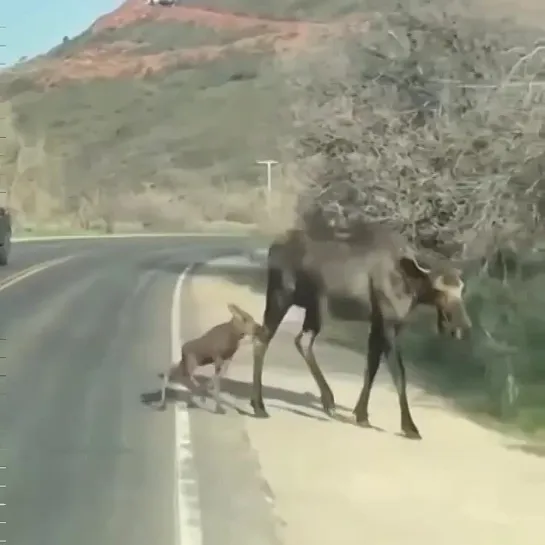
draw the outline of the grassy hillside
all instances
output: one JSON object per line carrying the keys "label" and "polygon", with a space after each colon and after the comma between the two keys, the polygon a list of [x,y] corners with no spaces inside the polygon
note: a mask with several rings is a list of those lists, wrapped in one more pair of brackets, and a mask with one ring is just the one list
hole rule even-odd
{"label": "grassy hillside", "polygon": [[[6,151],[0,163],[1,184],[9,190],[11,205],[21,224],[68,222],[84,228],[96,222],[135,221],[160,228],[212,220],[252,222],[262,213],[264,172],[254,160],[275,155],[276,142],[286,129],[279,121],[279,106],[274,61],[280,47],[295,48],[304,46],[304,35],[313,24],[295,22],[295,18],[308,16],[318,4],[303,2],[280,5],[273,10],[255,9],[243,2],[173,7],[149,7],[131,0],[78,36],[66,39],[49,53],[18,65],[0,74],[0,95],[5,116],[1,122]],[[330,8],[315,11],[324,20],[334,13]]]}

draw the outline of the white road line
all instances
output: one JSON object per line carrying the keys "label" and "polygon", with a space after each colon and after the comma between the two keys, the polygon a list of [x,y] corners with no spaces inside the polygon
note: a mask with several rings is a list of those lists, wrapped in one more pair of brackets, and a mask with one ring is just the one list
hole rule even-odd
{"label": "white road line", "polygon": [[53,259],[33,265],[27,268],[17,272],[12,275],[7,277],[0,281],[0,292],[20,282],[25,279],[49,268],[66,262],[74,258],[75,256],[60,257],[62,258]]}
{"label": "white road line", "polygon": [[[196,471],[191,442],[189,414],[186,406],[176,402],[174,408],[175,430],[175,504],[177,528],[177,545],[202,545],[202,533],[200,503],[197,484],[195,480]],[[181,350],[181,294],[184,283],[193,267],[189,265],[178,278],[174,291],[171,312],[171,358],[173,363],[179,361]]]}

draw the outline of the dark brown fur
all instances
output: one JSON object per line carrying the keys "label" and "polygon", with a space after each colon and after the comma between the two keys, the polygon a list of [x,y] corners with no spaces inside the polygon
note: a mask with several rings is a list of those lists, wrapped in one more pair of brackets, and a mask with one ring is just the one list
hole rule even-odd
{"label": "dark brown fur", "polygon": [[[460,272],[449,261],[430,259],[418,255],[405,238],[381,225],[365,225],[358,234],[358,240],[313,240],[301,230],[291,230],[275,240],[269,248],[267,271],[268,277],[262,335],[254,336],[254,359],[252,405],[256,416],[267,417],[262,394],[262,375],[265,354],[269,344],[290,307],[294,305],[305,309],[305,315],[301,330],[295,340],[296,349],[304,359],[320,391],[323,408],[328,413],[335,409],[334,396],[315,358],[313,349],[314,343],[321,330],[328,303],[342,299],[353,301],[358,309],[358,319],[370,323],[367,364],[363,387],[354,410],[357,422],[369,426],[368,406],[371,389],[382,357],[386,359],[398,393],[401,412],[401,427],[408,436],[421,437],[412,417],[407,397],[405,369],[398,343],[398,335],[411,311],[418,305],[428,305],[436,308],[438,330],[460,338],[472,325],[466,312],[462,297],[463,285]],[[310,334],[310,341],[305,351],[301,342],[305,333]]]}

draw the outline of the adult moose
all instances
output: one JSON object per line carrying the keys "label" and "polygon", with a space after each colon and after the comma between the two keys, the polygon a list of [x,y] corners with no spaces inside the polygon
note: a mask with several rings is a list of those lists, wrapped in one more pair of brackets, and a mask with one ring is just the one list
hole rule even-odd
{"label": "adult moose", "polygon": [[[267,286],[262,335],[254,339],[253,386],[251,404],[256,416],[267,417],[262,394],[262,373],[266,351],[279,326],[290,307],[294,305],[305,309],[305,315],[301,330],[295,339],[295,346],[305,361],[320,391],[324,411],[329,414],[335,407],[334,396],[314,356],[313,346],[321,329],[327,302],[343,300],[354,302],[358,310],[358,319],[370,322],[367,359],[363,386],[353,412],[359,425],[369,426],[368,407],[370,394],[382,355],[386,357],[391,375],[397,390],[401,412],[401,428],[407,437],[420,438],[419,431],[412,418],[407,398],[405,369],[398,345],[398,335],[410,311],[419,304],[435,306],[437,313],[437,325],[440,332],[449,333],[460,340],[471,327],[471,322],[466,312],[462,296],[464,284],[459,271],[446,261],[438,259],[424,261],[404,237],[383,225],[377,223],[362,225],[356,236],[342,239],[331,237],[324,240],[314,240],[302,230],[294,229],[275,239],[269,248],[267,267]],[[307,348],[303,349],[302,340],[305,333],[310,333],[310,339]]]}

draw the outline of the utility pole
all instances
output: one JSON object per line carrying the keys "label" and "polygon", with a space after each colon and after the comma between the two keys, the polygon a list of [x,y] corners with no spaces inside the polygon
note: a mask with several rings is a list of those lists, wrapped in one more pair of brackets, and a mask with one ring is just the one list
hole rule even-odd
{"label": "utility pole", "polygon": [[272,160],[259,160],[255,163],[267,165],[267,208],[270,213],[271,196],[272,192],[272,185],[271,168],[273,164],[278,164],[278,161]]}

